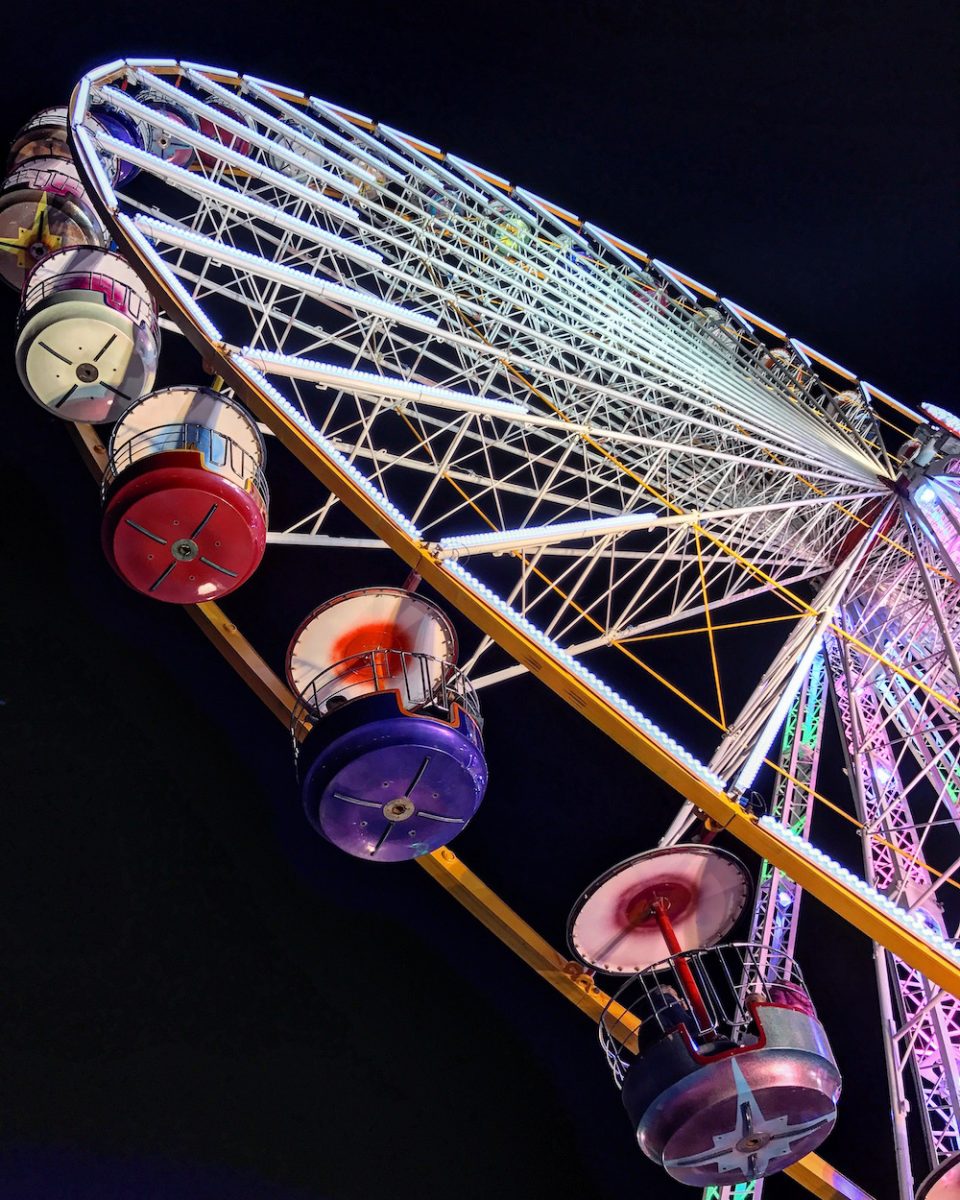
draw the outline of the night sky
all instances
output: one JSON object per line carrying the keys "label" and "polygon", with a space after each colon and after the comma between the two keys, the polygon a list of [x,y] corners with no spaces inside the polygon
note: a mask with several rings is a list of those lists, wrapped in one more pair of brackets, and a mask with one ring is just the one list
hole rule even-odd
{"label": "night sky", "polygon": [[[357,1200],[374,1197],[688,1197],[639,1153],[589,1023],[411,865],[381,868],[346,858],[312,834],[300,810],[287,736],[181,612],[136,596],[111,574],[99,550],[97,491],[60,423],[27,399],[13,371],[15,296],[4,300],[4,604],[0,730],[5,800],[0,1017],[3,1039],[0,1199]],[[958,28],[947,4],[554,4],[534,10],[462,3],[429,12],[416,5],[183,4],[44,8],[33,37],[28,14],[2,82],[1,143],[38,107],[64,102],[81,71],[123,55],[193,58],[288,83],[388,122],[487,167],[630,240],[766,317],[905,402],[959,407],[954,392]],[[658,840],[678,800],[544,689],[521,679],[482,693],[492,782],[483,809],[453,849],[553,944],[562,947],[566,909],[599,871]],[[838,1125],[821,1154],[882,1200],[895,1196],[869,944],[811,901],[797,951],[846,1078]],[[346,587],[403,583],[405,567],[381,554],[329,555],[273,549],[234,609],[269,615],[265,649],[273,664],[305,611]],[[200,381],[197,364],[168,338],[161,382]],[[807,1195],[779,1177],[764,1189],[771,1200]]]}

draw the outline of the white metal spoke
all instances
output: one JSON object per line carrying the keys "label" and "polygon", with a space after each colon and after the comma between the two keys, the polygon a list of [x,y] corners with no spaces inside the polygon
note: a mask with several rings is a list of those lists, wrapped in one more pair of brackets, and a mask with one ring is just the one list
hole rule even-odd
{"label": "white metal spoke", "polygon": [[[548,201],[410,135],[295,91],[185,63],[176,82],[139,61],[108,67],[82,81],[71,112],[80,158],[124,245],[167,295],[169,314],[214,351],[223,376],[315,474],[268,540],[301,554],[394,547],[495,636],[477,636],[464,654],[479,688],[547,667],[606,708],[607,715],[657,747],[665,779],[675,768],[742,802],[785,724],[772,826],[812,861],[808,838],[820,755],[825,652],[853,796],[846,815],[862,826],[863,877],[849,882],[945,957],[953,953],[960,851],[960,440],[943,413],[919,413],[688,275]],[[910,1068],[928,1109],[924,1131],[933,1160],[955,1148],[960,1004],[884,950],[877,975],[882,1004],[900,1017],[886,1044],[903,1180],[909,1175],[902,1072]],[[89,118],[89,103],[102,102],[193,149],[190,164],[176,165],[109,135]],[[793,945],[793,917],[781,919],[800,892],[782,872],[769,872],[755,916],[755,933]],[[681,702],[690,715],[702,761],[663,730]],[[97,154],[121,157],[140,173],[116,196]],[[671,841],[691,824],[684,811],[666,835]],[[183,122],[150,103],[158,93]],[[699,650],[704,670],[684,666]]]}

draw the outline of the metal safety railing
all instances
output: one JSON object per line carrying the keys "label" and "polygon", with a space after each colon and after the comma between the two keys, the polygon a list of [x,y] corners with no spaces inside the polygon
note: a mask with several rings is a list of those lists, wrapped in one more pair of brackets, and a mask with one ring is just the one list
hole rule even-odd
{"label": "metal safety railing", "polygon": [[[727,943],[703,949],[687,951],[664,959],[630,977],[614,995],[599,1025],[599,1039],[618,1088],[644,1044],[683,1024],[702,1051],[709,1053],[745,1043],[754,1020],[749,1005],[761,1001],[779,1004],[817,1015],[794,958],[764,943]],[[700,1005],[689,1003],[690,976],[699,992]],[[641,1021],[639,1039],[633,1032],[635,1022],[627,1023],[628,1016]]]}
{"label": "metal safety railing", "polygon": [[147,329],[155,341],[159,339],[159,328],[154,306],[131,286],[118,281],[105,272],[67,269],[40,282],[31,283],[31,275],[26,279],[17,320],[18,332],[37,308],[52,297],[65,292],[81,292],[87,295],[100,295],[105,306],[116,312],[129,318],[134,324]]}
{"label": "metal safety railing", "polygon": [[201,454],[207,468],[216,473],[232,477],[237,483],[256,497],[265,513],[269,506],[269,491],[265,475],[257,459],[229,437],[209,427],[193,422],[160,425],[134,434],[118,444],[111,444],[102,484],[103,496],[121,473],[134,464],[157,454],[175,451],[193,451]]}
{"label": "metal safety railing", "polygon": [[371,694],[396,692],[404,709],[449,721],[453,719],[455,706],[460,708],[482,729],[481,710],[476,692],[465,675],[453,662],[417,652],[374,647],[332,664],[319,673],[303,688],[292,714],[291,728],[296,749],[307,727],[346,704]]}

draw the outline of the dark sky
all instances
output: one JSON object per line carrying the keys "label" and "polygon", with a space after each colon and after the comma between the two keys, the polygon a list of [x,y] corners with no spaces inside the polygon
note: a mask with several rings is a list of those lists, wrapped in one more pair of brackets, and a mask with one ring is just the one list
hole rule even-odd
{"label": "dark sky", "polygon": [[[97,495],[60,425],[25,398],[12,369],[15,298],[6,295],[4,493],[3,749],[6,798],[2,913],[4,1069],[0,1199],[206,1197],[222,1200],[350,1200],[373,1197],[683,1197],[636,1149],[589,1024],[411,866],[381,869],[347,859],[312,836],[301,815],[284,731],[237,681],[183,614],[128,593],[99,556]],[[946,4],[555,4],[538,9],[461,3],[429,12],[414,5],[177,4],[46,8],[0,82],[3,143],[36,108],[63,101],[82,70],[124,54],[193,58],[292,84],[379,118],[484,165],[631,240],[765,316],[905,401],[958,407],[953,388],[957,211],[957,28]],[[484,693],[492,787],[479,817],[454,848],[558,947],[567,907],[597,872],[656,841],[675,809],[672,795],[547,694],[523,680]],[[868,945],[812,904],[799,952],[846,1078],[839,1122],[822,1153],[882,1200],[895,1195]],[[381,557],[294,561],[273,550],[239,606],[276,614],[269,650],[275,656],[306,609],[349,585],[403,582],[404,568]],[[622,818],[599,826],[599,798],[622,798]],[[782,1177],[766,1187],[772,1200],[805,1195]]]}

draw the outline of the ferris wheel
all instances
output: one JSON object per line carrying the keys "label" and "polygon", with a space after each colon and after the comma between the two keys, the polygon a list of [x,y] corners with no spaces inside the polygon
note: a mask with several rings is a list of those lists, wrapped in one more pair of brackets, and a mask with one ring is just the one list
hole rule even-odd
{"label": "ferris wheel", "polygon": [[[268,541],[313,547],[386,546],[481,631],[458,664],[456,637],[441,609],[410,589],[370,588],[318,606],[293,636],[286,664],[305,805],[316,829],[351,854],[388,859],[435,855],[476,814],[486,785],[478,696],[523,673],[538,677],[678,792],[684,803],[656,850],[630,858],[585,890],[570,919],[571,952],[585,968],[628,979],[623,992],[594,1005],[608,1059],[643,1148],[678,1178],[728,1198],[759,1194],[762,1177],[809,1153],[831,1128],[840,1076],[792,959],[802,890],[811,892],[875,941],[901,1200],[930,1172],[930,1196],[944,1195],[960,1145],[960,955],[956,946],[960,773],[960,426],[946,409],[913,410],[766,320],[643,250],[499,176],[404,132],[290,88],[200,64],[128,59],[91,72],[77,85],[68,114],[26,131],[0,200],[0,266],[23,290],[17,366],[32,397],[66,420],[116,421],[105,479],[104,547],[112,564],[135,589],[171,603],[205,603],[229,594],[256,570]],[[187,335],[217,379],[215,388],[152,391],[162,322]],[[763,1047],[779,1038],[785,1058],[818,1054],[786,1108],[765,1112]],[[280,528],[270,516],[271,443],[296,456],[314,478]],[[751,891],[741,865],[708,845],[722,828],[763,858],[747,944],[723,943]],[[650,1115],[695,1063],[705,1075],[684,1096],[715,1122],[693,1130],[686,1110],[665,1126]],[[832,708],[851,794],[825,796],[819,767]],[[850,829],[843,863],[818,848],[818,814],[828,809]],[[910,1163],[906,1096],[912,1088],[928,1162]],[[638,1093],[629,1065],[659,1063],[660,1092]],[[761,769],[774,783],[765,805],[752,789]],[[689,746],[666,731],[689,729]]]}

